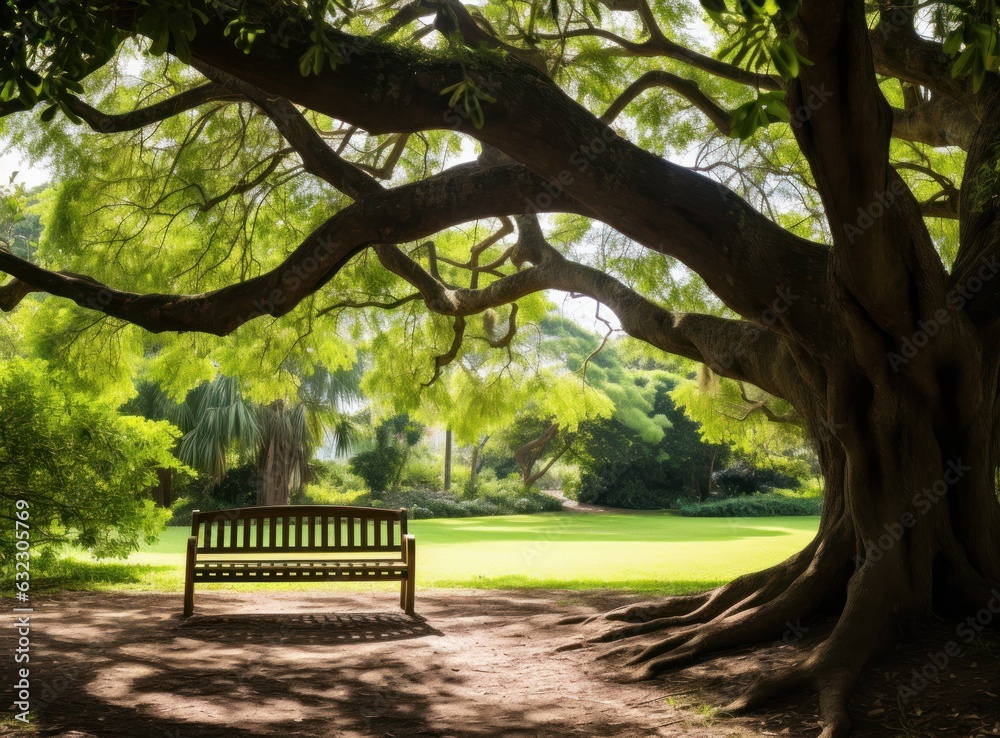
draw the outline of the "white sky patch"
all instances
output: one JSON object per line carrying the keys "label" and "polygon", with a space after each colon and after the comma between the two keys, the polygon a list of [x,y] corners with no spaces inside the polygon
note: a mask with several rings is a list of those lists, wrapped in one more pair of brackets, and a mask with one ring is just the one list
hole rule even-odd
{"label": "white sky patch", "polygon": [[21,154],[15,151],[10,151],[0,156],[0,184],[7,185],[15,174],[14,184],[22,184],[30,189],[50,181],[51,177],[50,173],[42,168],[30,165]]}

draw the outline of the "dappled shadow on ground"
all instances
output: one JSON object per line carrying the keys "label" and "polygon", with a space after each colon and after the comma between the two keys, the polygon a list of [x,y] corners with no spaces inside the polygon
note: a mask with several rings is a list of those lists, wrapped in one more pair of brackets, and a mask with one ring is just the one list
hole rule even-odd
{"label": "dappled shadow on ground", "polygon": [[254,613],[227,615],[194,615],[179,625],[187,633],[211,639],[214,644],[229,643],[244,645],[246,640],[258,641],[276,638],[280,640],[293,639],[297,643],[312,644],[327,642],[354,642],[402,640],[432,635],[440,637],[444,634],[429,625],[425,618],[398,613],[351,613],[291,614],[287,615]]}
{"label": "dappled shadow on ground", "polygon": [[[399,612],[394,595],[346,593],[329,590],[301,592],[199,592],[195,617],[180,619],[180,594],[66,593],[44,597],[35,603],[32,661],[33,697],[40,736],[55,736],[73,730],[101,738],[184,738],[206,736],[447,736],[481,738],[488,736],[695,736],[707,738],[774,735],[817,736],[815,697],[803,696],[737,722],[712,716],[708,706],[725,700],[760,673],[799,656],[797,648],[823,637],[824,624],[813,624],[796,647],[768,645],[763,651],[744,650],[646,683],[622,684],[616,661],[595,661],[595,649],[559,652],[555,648],[585,630],[556,623],[567,615],[592,613],[637,600],[635,595],[586,592],[443,590],[418,592],[416,618]],[[990,736],[998,701],[988,704],[999,680],[992,642],[982,641],[901,710],[894,687],[913,667],[922,668],[921,649],[903,651],[869,673],[853,707],[861,738],[899,734],[901,726],[912,736]]]}

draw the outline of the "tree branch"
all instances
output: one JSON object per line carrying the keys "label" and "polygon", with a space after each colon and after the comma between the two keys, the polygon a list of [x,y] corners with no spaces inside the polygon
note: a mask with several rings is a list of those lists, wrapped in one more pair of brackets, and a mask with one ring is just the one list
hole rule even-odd
{"label": "tree branch", "polygon": [[979,125],[979,121],[962,105],[949,98],[939,95],[926,102],[922,102],[915,107],[904,110],[893,108],[892,137],[899,139],[927,144],[934,147],[956,146],[967,151],[971,144],[972,138]]}
{"label": "tree branch", "polygon": [[382,192],[384,187],[353,164],[342,158],[330,148],[316,130],[288,99],[269,94],[260,89],[209,65],[195,62],[194,66],[203,74],[213,80],[220,87],[237,91],[244,98],[258,106],[271,120],[282,135],[300,156],[306,171],[325,180],[339,190],[356,200],[366,195]]}
{"label": "tree branch", "polygon": [[967,313],[981,330],[989,330],[1000,318],[1000,258],[1000,199],[997,195],[997,174],[1000,170],[1000,148],[996,145],[1000,137],[1000,83],[986,86],[981,93],[985,113],[982,125],[974,138],[966,159],[962,182],[962,205],[960,213],[960,246],[949,281],[950,295],[960,294]]}
{"label": "tree branch", "polygon": [[889,12],[882,11],[880,15],[880,23],[868,34],[876,72],[931,90],[950,99],[976,118],[981,120],[982,112],[968,79],[955,79],[951,74],[951,60],[944,54],[940,44],[920,37],[910,23],[896,23]]}
{"label": "tree branch", "polygon": [[601,28],[578,28],[559,33],[538,34],[539,38],[547,40],[558,40],[571,38],[592,37],[604,39],[615,44],[617,53],[623,56],[636,57],[662,57],[674,60],[721,78],[736,82],[759,89],[774,90],[780,89],[780,82],[777,77],[748,71],[742,68],[693,51],[672,41],[661,34],[652,36],[641,42],[634,42]]}
{"label": "tree branch", "polygon": [[787,388],[780,390],[773,364],[785,353],[776,334],[753,324],[704,315],[672,313],[646,299],[616,279],[599,270],[568,260],[544,240],[534,218],[521,216],[517,219],[521,234],[519,248],[522,259],[535,265],[497,280],[481,289],[449,288],[438,281],[413,259],[394,246],[376,246],[375,251],[383,265],[418,289],[429,309],[440,314],[466,316],[508,303],[543,289],[555,289],[589,296],[607,306],[614,312],[626,333],[665,351],[705,363],[720,375],[748,381],[775,395],[787,396]]}
{"label": "tree branch", "polygon": [[[525,198],[534,197],[543,188],[539,179],[517,165],[482,168],[472,164],[456,166],[437,176],[370,196],[340,211],[306,238],[279,267],[257,277],[202,295],[139,294],[109,287],[90,278],[49,271],[0,250],[0,268],[18,280],[0,287],[0,310],[11,311],[26,294],[37,290],[74,300],[78,304],[130,322],[153,332],[174,331],[198,331],[224,336],[249,320],[265,314],[278,317],[291,311],[301,301],[327,283],[355,252],[373,244],[408,242],[469,220],[501,216],[518,210]],[[560,210],[572,209],[572,203],[559,201]]]}
{"label": "tree branch", "polygon": [[[591,216],[603,220],[637,242],[677,258],[698,273],[729,307],[754,320],[770,309],[777,291],[795,283],[810,294],[785,313],[774,329],[796,335],[812,345],[823,345],[822,335],[827,249],[784,231],[720,184],[664,160],[623,140],[536,71],[511,60],[502,63],[486,56],[471,65],[432,56],[417,63],[400,49],[330,31],[331,38],[341,44],[350,62],[305,79],[298,73],[298,58],[306,49],[290,40],[286,48],[275,45],[269,37],[258,39],[251,54],[245,55],[222,39],[222,21],[212,20],[191,44],[193,57],[296,103],[375,133],[402,133],[451,127],[496,147],[551,182],[549,190],[566,195],[583,205]],[[444,107],[440,91],[467,75],[499,102],[484,105],[485,125],[478,130],[458,112]],[[632,172],[625,182],[621,172]],[[538,202],[549,202],[548,192]],[[536,206],[527,200],[528,211]]]}
{"label": "tree branch", "polygon": [[350,308],[358,309],[365,308],[379,308],[389,310],[395,309],[405,304],[421,299],[421,295],[418,292],[405,297],[386,302],[374,300],[364,301],[343,301],[332,304],[317,311],[317,316],[325,315],[335,310]]}
{"label": "tree branch", "polygon": [[[884,364],[886,337],[911,336],[921,318],[932,314],[944,299],[944,268],[920,214],[919,203],[888,162],[894,115],[880,89],[874,66],[871,37],[861,3],[850,0],[831,2],[803,1],[797,19],[805,38],[809,38],[808,55],[813,64],[802,68],[791,90],[791,106],[798,106],[812,88],[829,92],[821,114],[813,115],[793,129],[801,149],[810,165],[833,233],[834,246],[831,261],[833,284],[858,306],[857,319],[851,322],[853,344],[872,366]],[[859,227],[859,213],[865,213],[878,206],[880,215]],[[885,204],[891,194],[891,208]]]}
{"label": "tree branch", "polygon": [[237,93],[218,84],[211,82],[174,95],[165,100],[123,114],[106,114],[73,96],[66,97],[66,104],[73,113],[83,120],[95,131],[102,133],[113,133],[135,130],[166,119],[213,101],[240,101],[244,98]]}
{"label": "tree branch", "polygon": [[723,134],[729,135],[732,120],[730,114],[702,92],[697,83],[667,72],[657,70],[648,72],[627,87],[600,118],[602,122],[610,124],[623,111],[625,107],[643,92],[654,87],[664,87],[679,93],[709,118]]}

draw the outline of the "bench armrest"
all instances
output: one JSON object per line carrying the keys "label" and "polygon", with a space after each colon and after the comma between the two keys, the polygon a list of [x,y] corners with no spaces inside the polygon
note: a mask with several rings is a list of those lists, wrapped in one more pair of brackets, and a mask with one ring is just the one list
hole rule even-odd
{"label": "bench armrest", "polygon": [[412,534],[407,534],[403,536],[401,544],[401,556],[403,562],[411,562],[415,556],[415,536]]}

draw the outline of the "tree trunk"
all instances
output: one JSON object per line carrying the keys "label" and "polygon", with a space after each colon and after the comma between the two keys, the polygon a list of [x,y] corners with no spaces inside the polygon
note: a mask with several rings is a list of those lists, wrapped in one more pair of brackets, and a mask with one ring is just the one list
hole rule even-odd
{"label": "tree trunk", "polygon": [[[598,619],[629,623],[606,628],[586,642],[607,642],[669,631],[668,635],[614,649],[630,656],[640,678],[650,677],[722,649],[782,638],[792,622],[829,614],[838,619],[828,638],[791,668],[764,676],[726,710],[743,711],[797,687],[813,685],[819,690],[825,725],[823,738],[840,737],[850,732],[846,701],[868,659],[893,647],[898,638],[934,615],[967,619],[989,607],[1000,608],[1000,548],[996,545],[1000,514],[994,478],[997,462],[996,405],[998,365],[958,319],[954,325],[941,327],[937,340],[960,345],[932,356],[918,356],[894,374],[882,370],[880,387],[868,380],[865,362],[822,365],[823,395],[802,394],[809,425],[818,452],[826,487],[819,533],[805,550],[771,569],[748,575],[711,592],[622,608]],[[806,387],[821,374],[803,376]]]}
{"label": "tree trunk", "polygon": [[257,506],[289,505],[293,470],[293,453],[287,442],[279,434],[273,434],[269,437],[266,437],[258,453],[258,477]]}
{"label": "tree trunk", "polygon": [[446,430],[445,439],[445,456],[444,479],[444,491],[448,492],[451,488],[452,466],[452,432],[450,428]]}
{"label": "tree trunk", "polygon": [[168,508],[172,504],[171,493],[172,470],[165,468],[157,468],[158,482],[157,486],[154,490],[154,501],[157,506]]}
{"label": "tree trunk", "polygon": [[714,471],[714,466],[717,455],[717,449],[713,449],[712,457],[709,464],[704,493],[700,495],[699,502],[705,502],[711,494],[711,489]]}
{"label": "tree trunk", "polygon": [[473,444],[471,458],[470,483],[470,490],[475,490],[477,481],[478,473],[479,456],[482,445],[480,444]]}

